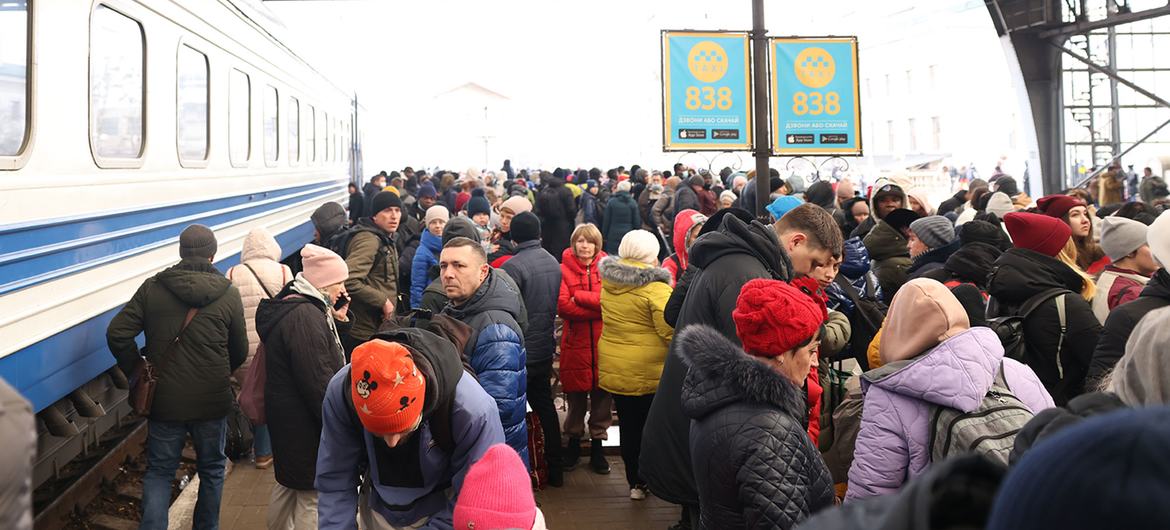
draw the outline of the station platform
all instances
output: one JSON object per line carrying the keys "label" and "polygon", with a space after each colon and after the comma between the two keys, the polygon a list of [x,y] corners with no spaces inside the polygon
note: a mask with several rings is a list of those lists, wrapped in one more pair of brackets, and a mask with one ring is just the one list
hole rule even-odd
{"label": "station platform", "polygon": [[[565,485],[560,488],[547,488],[536,493],[536,501],[545,515],[548,528],[555,530],[576,530],[602,528],[609,530],[640,529],[664,529],[678,521],[681,509],[649,494],[644,501],[633,501],[628,498],[629,491],[624,478],[624,466],[618,456],[608,456],[613,471],[608,475],[596,475],[588,469],[587,460],[575,470],[565,474]],[[246,461],[232,466],[226,479],[221,506],[220,528],[224,530],[254,530],[266,528],[267,506],[275,480],[273,469],[259,470]],[[191,519],[196,498],[197,482],[193,481],[172,507],[170,525],[172,529],[191,528]]]}

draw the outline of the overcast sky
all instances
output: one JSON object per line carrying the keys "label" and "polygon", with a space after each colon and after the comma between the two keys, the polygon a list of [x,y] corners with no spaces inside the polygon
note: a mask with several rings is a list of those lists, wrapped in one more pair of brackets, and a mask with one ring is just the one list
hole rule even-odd
{"label": "overcast sky", "polygon": [[[459,167],[463,160],[483,160],[483,151],[444,153],[445,137],[416,132],[429,129],[436,117],[432,105],[436,95],[470,81],[510,97],[515,128],[507,132],[513,145],[524,145],[524,154],[492,153],[493,167],[510,155],[521,168],[531,164],[601,166],[630,165],[634,163],[669,165],[683,155],[661,153],[660,64],[659,29],[750,29],[751,15],[749,0],[594,0],[586,3],[551,0],[434,0],[423,2],[352,0],[264,3],[285,23],[292,46],[339,85],[356,91],[366,112],[362,119],[367,173],[410,165]],[[823,35],[856,33],[859,19],[868,23],[912,6],[911,0],[820,0],[814,4],[819,11],[794,11],[790,2],[767,1],[766,20],[770,35]],[[962,9],[971,4],[984,11],[972,13],[991,28],[981,1],[937,0],[930,8]],[[442,129],[451,135],[469,135],[464,124],[444,123]],[[707,165],[691,154],[691,162]],[[725,157],[714,165],[730,164]]]}

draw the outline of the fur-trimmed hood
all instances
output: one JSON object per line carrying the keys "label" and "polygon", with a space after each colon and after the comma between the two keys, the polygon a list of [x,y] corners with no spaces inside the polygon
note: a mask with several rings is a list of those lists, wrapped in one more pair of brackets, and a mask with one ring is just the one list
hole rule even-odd
{"label": "fur-trimmed hood", "polygon": [[713,328],[703,325],[691,325],[677,335],[674,342],[682,357],[690,361],[690,369],[683,384],[682,397],[683,410],[690,418],[701,419],[732,403],[743,401],[772,405],[798,421],[804,422],[806,415],[806,401],[802,389],[749,355]]}
{"label": "fur-trimmed hood", "polygon": [[670,285],[672,278],[671,273],[666,269],[634,261],[611,256],[607,256],[598,263],[598,270],[603,283],[603,288],[614,294],[620,294],[646,285],[656,281]]}

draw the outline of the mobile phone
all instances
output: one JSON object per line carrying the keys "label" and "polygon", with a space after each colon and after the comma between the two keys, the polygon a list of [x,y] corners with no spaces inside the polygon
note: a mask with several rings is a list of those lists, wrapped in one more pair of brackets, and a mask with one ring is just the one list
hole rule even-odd
{"label": "mobile phone", "polygon": [[333,307],[334,310],[339,311],[349,303],[350,299],[343,292],[338,298]]}

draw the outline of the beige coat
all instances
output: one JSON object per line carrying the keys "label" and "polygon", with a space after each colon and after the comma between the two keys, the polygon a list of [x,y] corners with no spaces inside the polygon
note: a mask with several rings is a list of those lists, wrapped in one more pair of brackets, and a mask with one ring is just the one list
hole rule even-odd
{"label": "beige coat", "polygon": [[280,263],[281,249],[274,237],[263,228],[257,228],[249,232],[245,239],[241,253],[241,263],[228,270],[227,277],[239,291],[243,305],[249,342],[248,358],[238,371],[237,375],[245,374],[260,343],[260,339],[256,330],[255,319],[257,308],[261,300],[268,297],[265,288],[274,295],[278,293],[286,283],[292,280],[293,276],[289,267]]}

